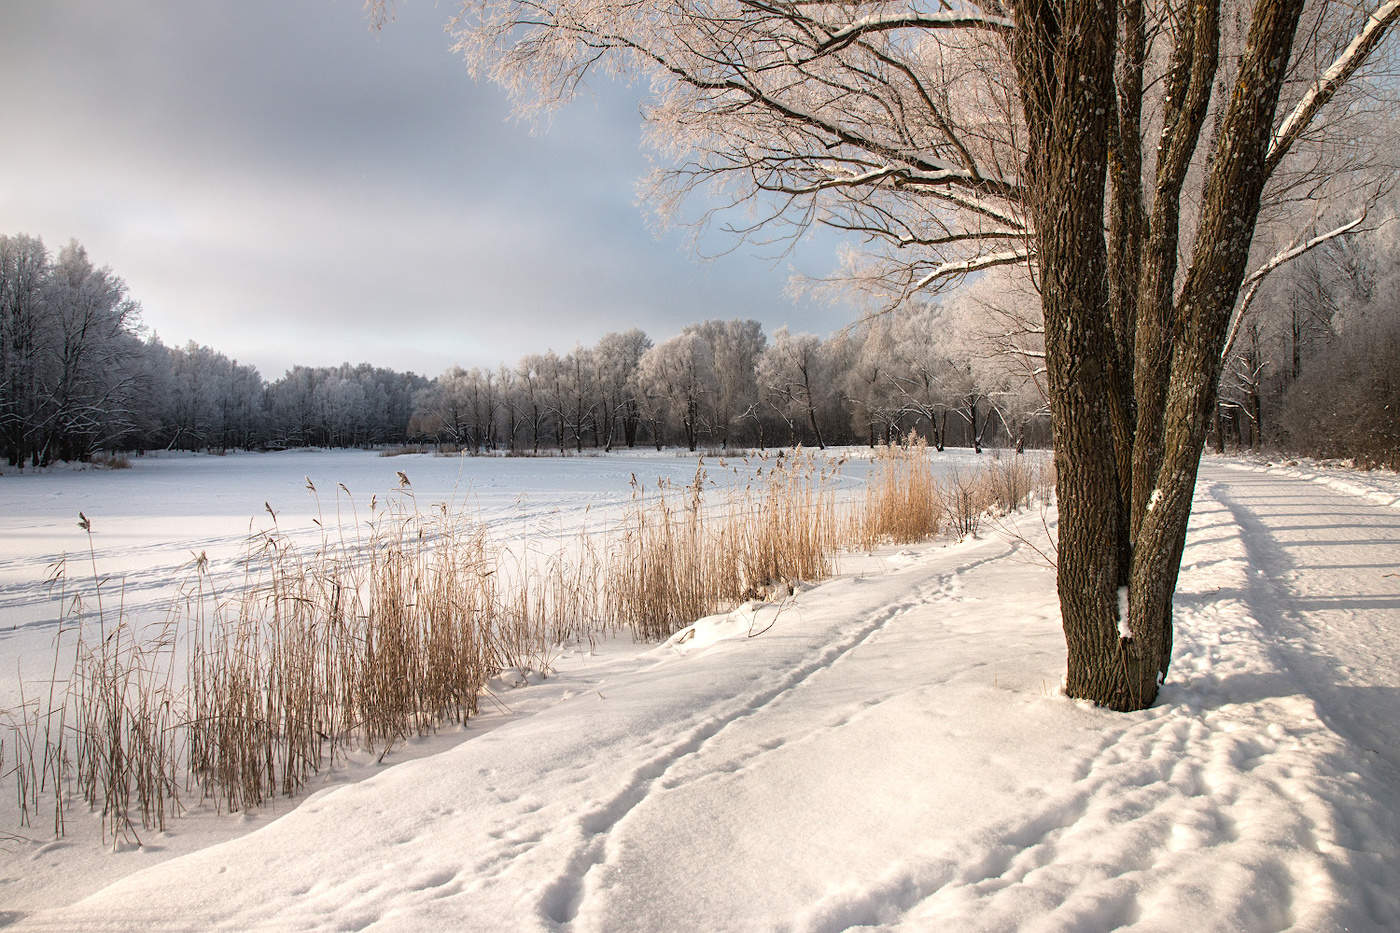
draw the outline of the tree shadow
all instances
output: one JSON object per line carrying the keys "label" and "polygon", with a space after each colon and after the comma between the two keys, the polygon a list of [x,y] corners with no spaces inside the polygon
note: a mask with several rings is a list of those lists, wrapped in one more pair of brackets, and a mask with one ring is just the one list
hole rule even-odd
{"label": "tree shadow", "polygon": [[[1202,604],[1223,598],[1239,597],[1264,630],[1269,650],[1281,670],[1270,673],[1242,673],[1217,679],[1204,675],[1198,692],[1206,708],[1234,702],[1304,694],[1312,699],[1322,720],[1330,729],[1400,775],[1400,686],[1358,684],[1310,631],[1319,620],[1307,614],[1345,610],[1383,612],[1400,610],[1400,592],[1324,592],[1313,595],[1296,593],[1281,581],[1292,571],[1302,569],[1286,542],[1279,542],[1272,527],[1252,511],[1253,495],[1237,497],[1221,484],[1214,485],[1211,494],[1230,509],[1243,533],[1239,536],[1248,564],[1258,572],[1246,575],[1245,586],[1208,594],[1178,596],[1183,605]],[[1298,541],[1294,546],[1325,548],[1362,545],[1393,547],[1398,542],[1382,538],[1356,541]],[[1395,671],[1385,662],[1377,663],[1366,680],[1395,681]],[[1345,570],[1368,568],[1375,565],[1342,563],[1328,569]]]}

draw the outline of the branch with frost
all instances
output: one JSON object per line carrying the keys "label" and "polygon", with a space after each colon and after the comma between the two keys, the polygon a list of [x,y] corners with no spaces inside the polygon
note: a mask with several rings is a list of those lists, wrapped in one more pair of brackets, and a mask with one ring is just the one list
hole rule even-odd
{"label": "branch with frost", "polygon": [[951,245],[965,242],[999,240],[1025,240],[1025,232],[1018,230],[975,230],[948,233],[936,236],[923,236],[910,233],[898,233],[888,229],[867,224],[849,223],[830,218],[819,218],[818,222],[833,229],[859,234],[871,239],[882,239],[901,249],[916,246],[930,247]]}
{"label": "branch with frost", "polygon": [[[828,148],[845,145],[888,161],[904,163],[909,168],[901,169],[894,177],[899,185],[922,191],[941,191],[952,188],[1008,201],[1019,201],[1025,193],[1019,183],[992,178],[947,164],[925,152],[911,153],[857,131],[852,127],[792,101],[785,100],[752,82],[731,76],[711,78],[699,73],[662,52],[648,48],[622,35],[598,35],[597,40],[631,52],[667,73],[679,83],[699,91],[734,94],[779,118],[807,128],[829,138]],[[1006,217],[1004,210],[991,214],[994,208],[978,206],[988,216]]]}
{"label": "branch with frost", "polygon": [[1363,211],[1360,216],[1334,229],[1302,242],[1296,237],[1290,245],[1276,253],[1244,279],[1243,284],[1246,288],[1233,317],[1221,358],[1228,359],[1231,354],[1243,321],[1264,280],[1276,269],[1333,239],[1344,235],[1358,228],[1366,219],[1368,211]]}
{"label": "branch with frost", "polygon": [[910,293],[919,291],[940,279],[967,274],[985,269],[1022,262],[1029,258],[1029,251],[1024,249],[1014,249],[975,257],[965,260],[942,263],[919,279],[910,289]]}
{"label": "branch with frost", "polygon": [[[985,188],[990,191],[1005,185],[1008,198],[1016,189],[1007,183],[985,178],[963,170],[945,166],[932,173],[912,171],[903,167],[888,166],[879,169],[847,175],[837,174],[803,185],[778,184],[761,186],[764,190],[795,195],[813,194],[824,190],[878,185],[887,181],[892,187],[920,191],[931,189],[940,190],[950,185]],[[927,156],[919,158],[922,163],[929,164]]]}
{"label": "branch with frost", "polygon": [[1370,15],[1361,30],[1300,100],[1280,125],[1274,136],[1265,164],[1265,173],[1270,175],[1294,143],[1306,130],[1318,112],[1356,72],[1385,37],[1390,28],[1400,15],[1400,0],[1385,0]]}
{"label": "branch with frost", "polygon": [[956,206],[981,215],[1013,228],[1021,230],[1028,239],[1032,238],[1034,233],[1029,224],[1024,218],[1016,216],[1012,211],[999,208],[979,197],[966,195],[950,190],[936,192],[936,197]]}
{"label": "branch with frost", "polygon": [[877,184],[905,170],[894,167],[885,167],[866,172],[846,175],[836,175],[807,185],[795,186],[776,186],[766,189],[791,194],[810,194],[837,187],[854,187]]}
{"label": "branch with frost", "polygon": [[919,29],[976,29],[1008,34],[1015,26],[1011,18],[968,11],[954,11],[948,10],[935,13],[911,14],[884,14],[867,16],[831,32],[828,38],[817,46],[818,53],[827,53],[842,49],[866,34],[910,28]]}

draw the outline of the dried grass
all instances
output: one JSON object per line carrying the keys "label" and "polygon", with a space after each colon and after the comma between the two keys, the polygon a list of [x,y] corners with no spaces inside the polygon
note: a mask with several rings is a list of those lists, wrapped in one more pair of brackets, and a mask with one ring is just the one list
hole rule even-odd
{"label": "dried grass", "polygon": [[942,483],[942,494],[947,507],[947,516],[951,532],[958,538],[976,537],[980,529],[982,518],[993,501],[993,495],[987,474],[983,472],[968,473],[955,468]]}
{"label": "dried grass", "polygon": [[900,544],[925,540],[938,534],[945,520],[947,508],[943,493],[936,480],[925,441],[911,432],[902,445],[894,445],[878,448],[875,468],[868,484],[863,508],[854,513],[853,541],[860,547],[869,548],[883,543]]}

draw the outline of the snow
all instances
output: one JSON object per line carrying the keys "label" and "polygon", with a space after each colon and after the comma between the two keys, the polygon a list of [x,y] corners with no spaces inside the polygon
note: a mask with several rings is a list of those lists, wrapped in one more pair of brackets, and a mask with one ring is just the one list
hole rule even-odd
{"label": "snow", "polygon": [[1305,479],[1349,495],[1356,496],[1378,504],[1400,509],[1400,474],[1382,469],[1366,471],[1357,470],[1348,462],[1320,461],[1304,458],[1279,462],[1261,459],[1243,460],[1221,458],[1221,466],[1227,469],[1259,471],[1275,475]]}
{"label": "snow", "polygon": [[543,683],[495,689],[501,703],[462,730],[347,769],[310,797],[244,818],[195,814],[139,850],[104,854],[76,827],[70,842],[0,841],[0,916],[21,929],[843,929],[861,925],[916,930],[1393,929],[1400,925],[1400,755],[1396,558],[1400,521],[1388,507],[1300,476],[1235,467],[1212,458],[1203,465],[1179,586],[1174,667],[1156,707],[1129,715],[1109,713],[1058,695],[1065,657],[1052,569],[1039,559],[1041,517],[1029,516],[977,539],[850,556],[835,580],[699,622],[661,646],[604,643],[597,654],[569,653]]}

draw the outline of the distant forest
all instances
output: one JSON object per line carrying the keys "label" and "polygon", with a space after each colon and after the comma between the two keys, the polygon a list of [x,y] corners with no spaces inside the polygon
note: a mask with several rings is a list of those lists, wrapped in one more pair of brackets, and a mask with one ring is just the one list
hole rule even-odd
{"label": "distant forest", "polygon": [[[606,334],[592,346],[526,355],[514,365],[448,370],[434,378],[369,365],[297,366],[269,383],[253,368],[199,343],[172,348],[142,331],[138,305],[115,272],[95,265],[75,240],[53,255],[37,237],[0,235],[0,443],[10,466],[88,459],[98,451],[263,449],[431,444],[477,452],[537,452],[673,445],[695,448],[878,443],[916,431],[936,446],[1048,446],[1038,301],[1014,276],[987,277],[947,304],[921,303],[895,314],[876,314],[827,338],[779,329],[768,336],[756,320],[718,319],[695,323],[659,345],[638,329]],[[1266,440],[1305,452],[1391,462],[1400,448],[1395,360],[1400,359],[1400,325],[1392,307],[1390,252],[1343,241],[1296,264],[1242,326],[1225,371],[1214,443],[1258,447]]]}
{"label": "distant forest", "polygon": [[141,332],[139,308],[116,273],[95,265],[77,241],[52,255],[40,239],[0,235],[0,437],[10,466],[86,459],[98,451],[270,449],[305,446],[344,447],[431,443],[478,451],[539,451],[647,445],[703,446],[872,443],[914,430],[942,445],[1048,443],[1048,427],[1035,391],[1014,391],[1009,380],[979,381],[970,362],[959,363],[929,340],[930,309],[897,325],[923,334],[920,339],[896,342],[891,320],[824,339],[781,329],[770,337],[753,320],[713,320],[689,326],[680,335],[656,345],[640,329],[604,335],[594,346],[527,355],[513,366],[448,370],[434,379],[369,365],[297,366],[268,383],[255,368],[195,342],[175,348]]}

